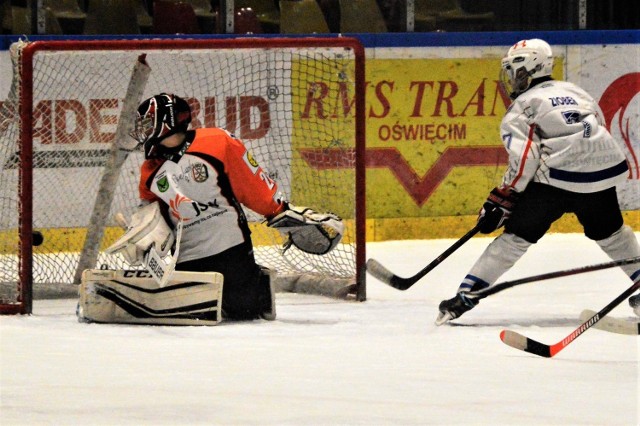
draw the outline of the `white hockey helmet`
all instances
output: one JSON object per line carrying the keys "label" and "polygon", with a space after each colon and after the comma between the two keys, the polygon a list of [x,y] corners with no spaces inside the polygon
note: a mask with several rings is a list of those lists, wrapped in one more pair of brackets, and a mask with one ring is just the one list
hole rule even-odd
{"label": "white hockey helmet", "polygon": [[551,75],[553,67],[553,54],[550,45],[546,42],[540,39],[531,39],[527,40],[522,40],[513,45],[509,50],[506,57],[502,58],[502,66],[500,79],[506,91],[513,98],[526,91],[529,87],[532,79],[534,79]]}

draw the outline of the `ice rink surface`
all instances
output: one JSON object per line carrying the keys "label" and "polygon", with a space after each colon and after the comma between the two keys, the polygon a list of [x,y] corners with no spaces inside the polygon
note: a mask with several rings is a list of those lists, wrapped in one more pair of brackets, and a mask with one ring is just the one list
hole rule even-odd
{"label": "ice rink surface", "polygon": [[[598,311],[632,284],[618,268],[522,285],[488,297],[452,325],[434,326],[439,301],[452,297],[460,281],[491,239],[475,237],[408,291],[398,291],[370,278],[368,282],[368,301],[361,303],[290,294],[278,294],[278,319],[274,322],[225,323],[216,327],[165,327],[81,324],[75,319],[75,300],[36,301],[32,317],[0,317],[0,425],[559,425],[638,425],[640,421],[639,338],[590,329],[552,359],[540,358],[504,345],[498,337],[501,330],[510,329],[547,344],[557,343],[579,325],[578,315],[587,307]],[[580,235],[551,235],[541,239],[501,281],[609,261],[596,244]],[[411,276],[444,251],[454,240],[370,242],[367,254],[400,275]],[[635,319],[626,301],[610,315]]]}

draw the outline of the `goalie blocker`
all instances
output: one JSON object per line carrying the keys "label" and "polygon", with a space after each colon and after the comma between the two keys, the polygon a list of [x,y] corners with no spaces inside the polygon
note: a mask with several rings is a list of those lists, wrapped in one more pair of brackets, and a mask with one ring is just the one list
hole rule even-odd
{"label": "goalie blocker", "polygon": [[77,317],[80,322],[115,323],[164,325],[216,325],[222,320],[222,303],[223,275],[215,272],[174,271],[166,287],[160,287],[146,270],[85,270],[82,275],[82,280],[79,291],[79,302],[77,308]]}

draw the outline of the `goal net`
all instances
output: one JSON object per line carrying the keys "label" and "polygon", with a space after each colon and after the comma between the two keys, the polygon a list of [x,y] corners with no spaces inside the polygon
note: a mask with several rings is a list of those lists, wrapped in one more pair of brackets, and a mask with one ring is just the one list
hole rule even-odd
{"label": "goal net", "polygon": [[223,127],[242,139],[256,159],[292,203],[338,214],[346,223],[343,241],[325,256],[306,254],[292,246],[284,250],[281,234],[265,226],[263,218],[248,210],[257,262],[277,271],[279,289],[366,299],[363,270],[365,256],[364,161],[364,49],[356,39],[344,37],[319,38],[261,38],[19,42],[10,46],[14,70],[11,92],[0,108],[0,314],[31,313],[33,297],[75,297],[82,270],[90,268],[131,269],[120,258],[103,253],[123,232],[114,218],[119,211],[129,218],[138,206],[139,167],[143,159],[142,152],[122,150],[133,145],[128,133],[133,124],[133,114],[140,101],[161,92],[174,93],[188,100],[193,112],[191,127]]}

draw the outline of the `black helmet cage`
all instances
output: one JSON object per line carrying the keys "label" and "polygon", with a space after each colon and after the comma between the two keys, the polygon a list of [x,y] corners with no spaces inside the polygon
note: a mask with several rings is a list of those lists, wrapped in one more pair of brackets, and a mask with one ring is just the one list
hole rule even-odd
{"label": "black helmet cage", "polygon": [[191,120],[191,112],[188,104],[184,99],[172,94],[162,93],[146,100],[140,104],[137,111],[133,131],[129,134],[139,142],[138,148],[143,145],[146,159],[154,157],[157,146],[163,139],[176,133],[186,131]]}

